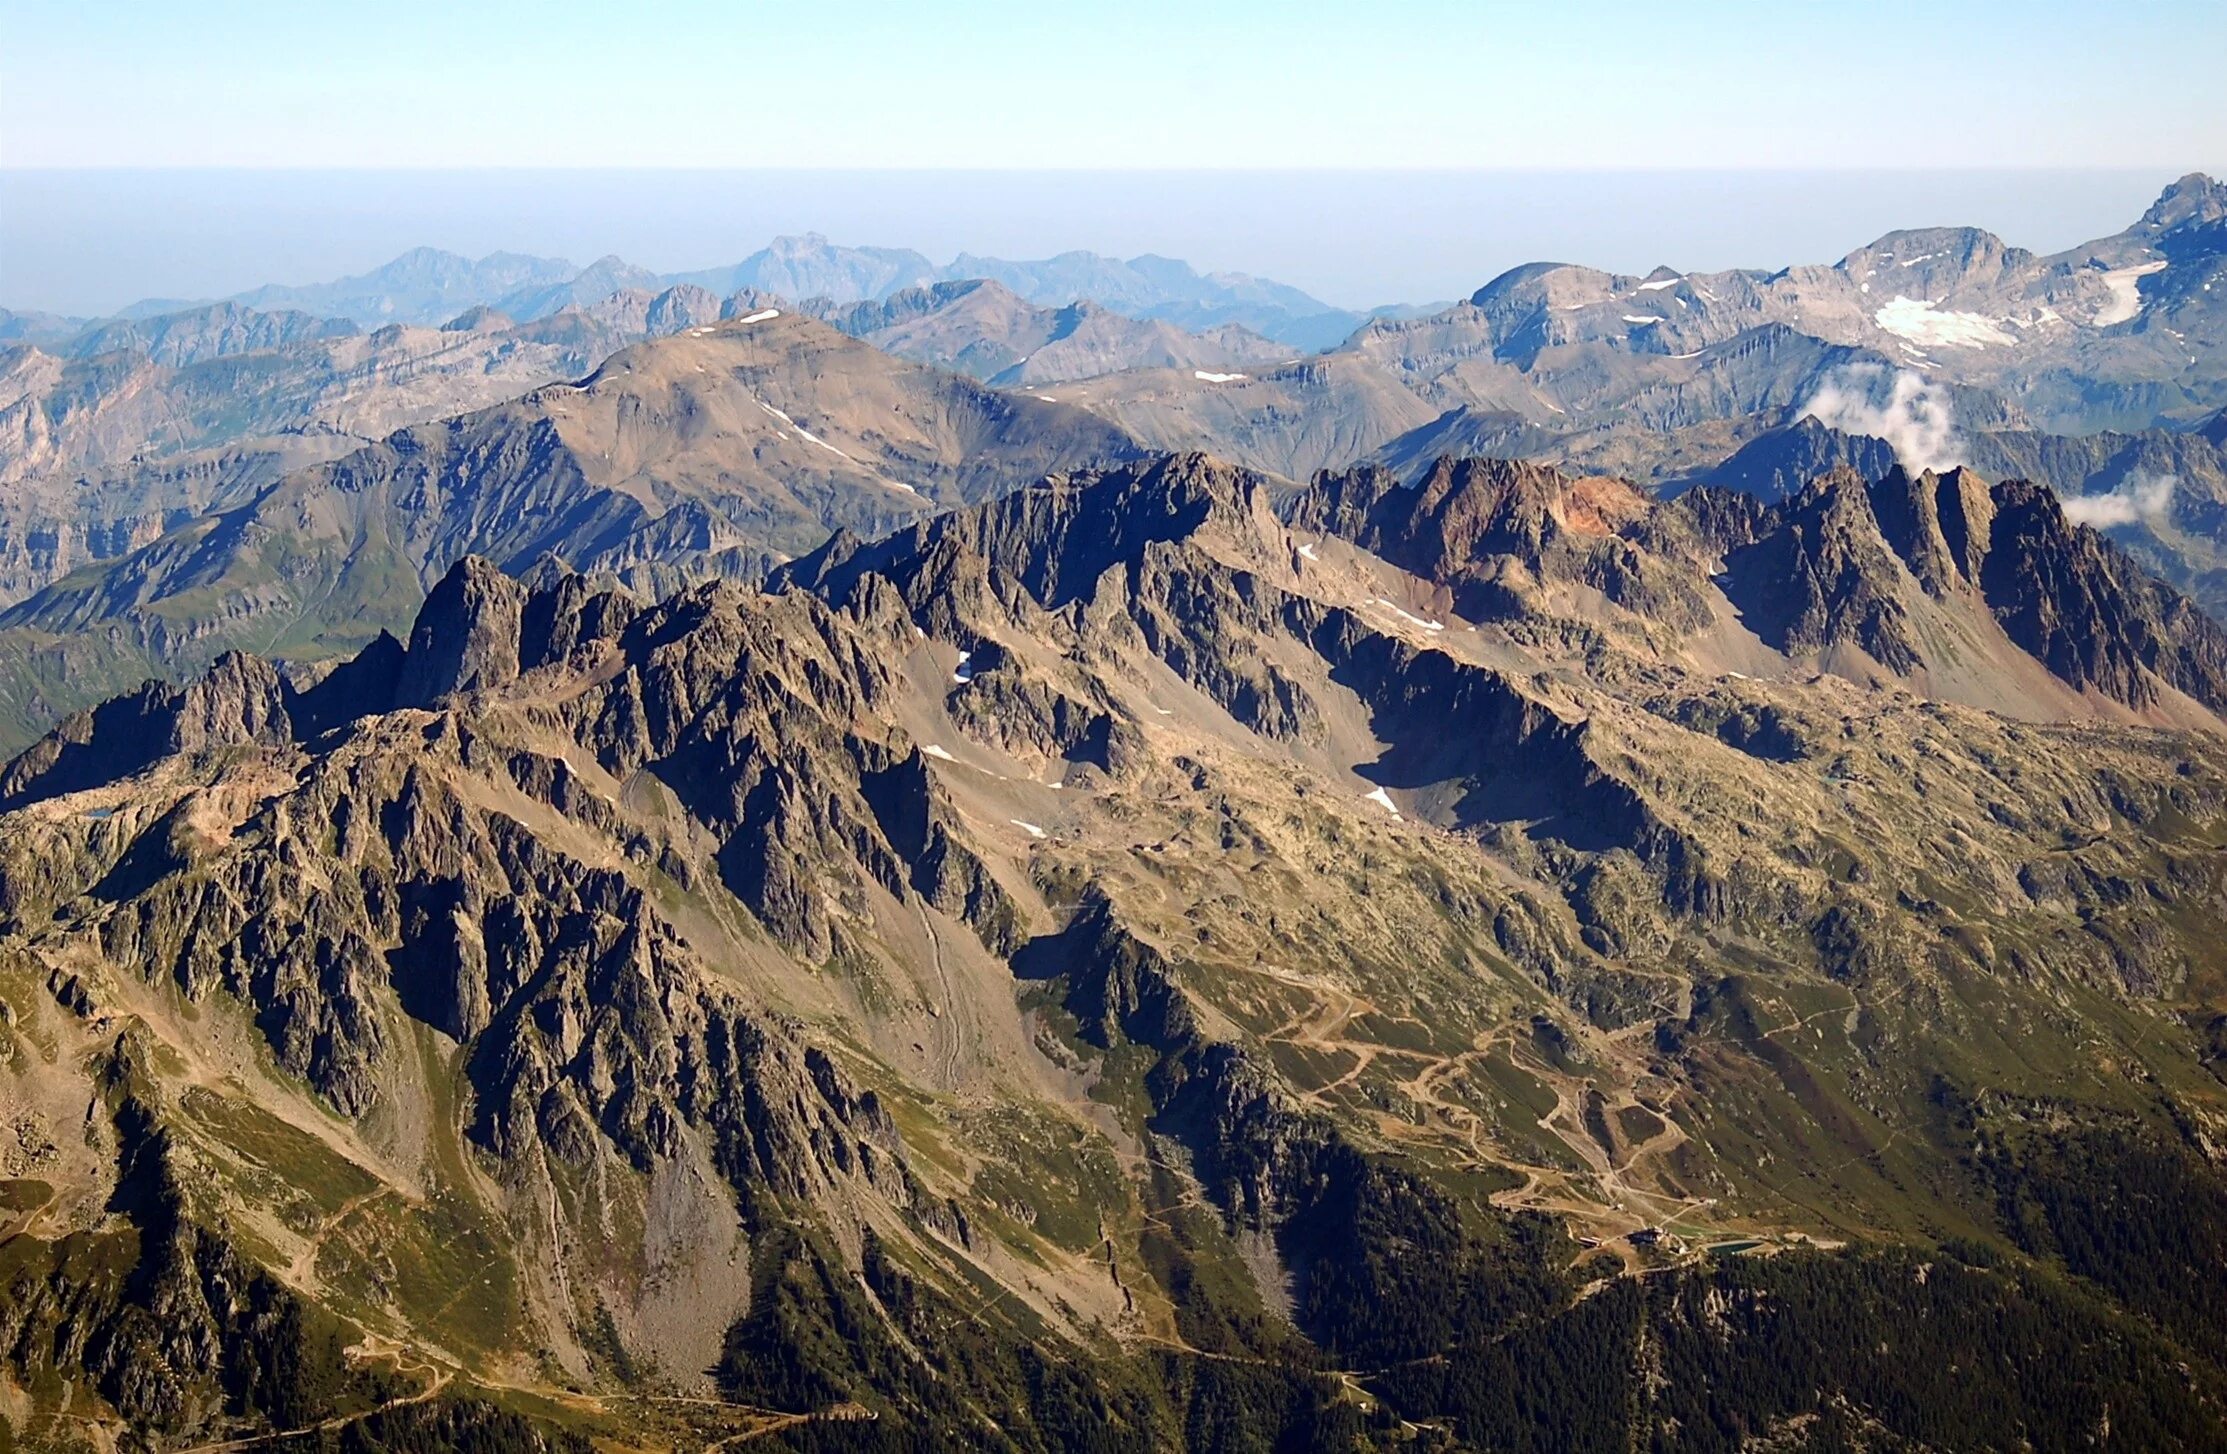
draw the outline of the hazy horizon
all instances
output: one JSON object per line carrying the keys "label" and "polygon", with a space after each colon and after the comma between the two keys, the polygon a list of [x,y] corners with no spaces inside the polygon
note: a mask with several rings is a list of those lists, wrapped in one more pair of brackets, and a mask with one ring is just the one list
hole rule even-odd
{"label": "hazy horizon", "polygon": [[662,273],[733,264],[779,235],[818,231],[841,243],[914,248],[941,265],[962,252],[1024,259],[1083,249],[1120,257],[1159,252],[1207,271],[1244,271],[1302,288],[1332,305],[1357,308],[1462,297],[1512,265],[1551,259],[1638,273],[1663,263],[1684,271],[1829,262],[1895,228],[1973,224],[2038,253],[2058,250],[2126,227],[2178,173],[2142,169],[1061,171],[758,169],[16,169],[0,171],[0,306],[81,315],[107,314],[143,300],[219,298],[267,283],[305,284],[368,271],[421,244],[470,255],[509,251],[564,257],[583,266],[608,253]]}

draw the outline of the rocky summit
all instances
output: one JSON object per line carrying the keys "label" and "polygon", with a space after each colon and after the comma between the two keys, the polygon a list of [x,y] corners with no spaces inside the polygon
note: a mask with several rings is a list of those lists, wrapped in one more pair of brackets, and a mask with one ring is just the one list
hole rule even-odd
{"label": "rocky summit", "polygon": [[[0,771],[0,1415],[16,1447],[215,1448],[275,1439],[349,1448],[1438,1449],[2212,1448],[2227,1440],[2227,997],[2217,939],[2227,882],[2227,632],[2037,486],[1955,470],[1827,468],[1776,496],[1710,486],[1657,495],[1612,476],[1474,456],[1324,474],[1305,488],[1199,453],[1047,461],[1008,493],[969,471],[1004,447],[994,406],[886,374],[897,408],[978,411],[910,502],[755,575],[668,582],[621,570],[641,517],[611,514],[599,571],[524,552],[537,497],[506,506],[511,571],[469,552],[434,570],[413,619],[315,666],[241,649],[66,717]],[[719,417],[723,389],[785,387],[738,323],[533,398],[543,463],[477,453],[487,415],[266,496],[262,519],[488,471],[629,501],[706,498],[632,445],[646,412]],[[829,489],[891,493],[893,436],[830,432]]]}

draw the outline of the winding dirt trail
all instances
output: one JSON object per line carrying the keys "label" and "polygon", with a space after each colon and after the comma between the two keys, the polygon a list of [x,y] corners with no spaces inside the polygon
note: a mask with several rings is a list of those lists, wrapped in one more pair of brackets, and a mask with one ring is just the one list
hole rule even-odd
{"label": "winding dirt trail", "polygon": [[947,1040],[943,1073],[944,1087],[948,1091],[957,1089],[961,1037],[958,1021],[959,1008],[951,977],[945,962],[940,938],[930,918],[925,901],[915,897],[914,902],[929,943],[932,961],[939,981],[941,1001],[937,1018]]}
{"label": "winding dirt trail", "polygon": [[325,1243],[350,1218],[360,1209],[387,1196],[400,1194],[400,1189],[390,1185],[382,1185],[348,1200],[325,1220],[289,1264],[286,1277],[295,1286],[307,1285],[315,1280],[315,1263]]}
{"label": "winding dirt trail", "polygon": [[386,1412],[428,1402],[440,1395],[452,1379],[449,1370],[429,1364],[413,1365],[430,1375],[427,1385],[414,1393],[392,1399],[371,1409],[334,1417],[295,1429],[265,1433],[232,1440],[189,1446],[172,1454],[217,1454],[250,1449],[317,1434],[334,1432]]}

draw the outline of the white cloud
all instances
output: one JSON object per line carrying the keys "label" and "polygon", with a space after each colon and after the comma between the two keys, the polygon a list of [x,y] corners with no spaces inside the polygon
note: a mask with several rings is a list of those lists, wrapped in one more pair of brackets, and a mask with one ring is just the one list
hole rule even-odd
{"label": "white cloud", "polygon": [[1952,403],[1946,391],[1907,369],[1890,371],[1881,365],[1859,364],[1839,368],[1826,378],[1802,410],[1837,431],[1882,439],[1892,446],[1905,469],[1941,471],[1961,463],[1963,445],[1955,426]]}
{"label": "white cloud", "polygon": [[2064,516],[2073,523],[2092,526],[2100,529],[2162,520],[2169,506],[2178,480],[2172,474],[2154,475],[2138,472],[2131,475],[2115,489],[2104,494],[2067,498],[2061,501]]}

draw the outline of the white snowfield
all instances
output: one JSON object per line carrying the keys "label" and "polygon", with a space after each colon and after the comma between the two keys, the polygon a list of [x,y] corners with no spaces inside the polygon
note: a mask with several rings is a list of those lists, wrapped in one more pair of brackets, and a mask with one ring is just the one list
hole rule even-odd
{"label": "white snowfield", "polygon": [[1320,561],[1315,548],[1311,543],[1300,543],[1297,548],[1297,553],[1305,559],[1311,562]]}
{"label": "white snowfield", "polygon": [[1659,316],[1623,315],[1623,321],[1630,325],[1643,326],[1658,324],[1666,320]]}
{"label": "white snowfield", "polygon": [[[859,462],[841,449],[798,425],[793,418],[783,411],[761,399],[755,400],[761,409],[793,430],[802,439],[820,448],[854,463]],[[915,493],[909,486],[885,480],[886,484]]]}
{"label": "white snowfield", "polygon": [[923,748],[924,754],[945,761],[956,761],[952,754],[940,745],[930,743]]}
{"label": "white snowfield", "polygon": [[1399,810],[1384,788],[1379,786],[1366,795],[1366,800],[1376,804],[1392,814],[1395,819],[1402,817]]}
{"label": "white snowfield", "polygon": [[1638,286],[1638,291],[1645,292],[1658,291],[1671,288],[1685,281],[1682,276],[1643,283]]}
{"label": "white snowfield", "polygon": [[2105,271],[2103,280],[2110,292],[2110,298],[2092,319],[2095,327],[2107,327],[2133,320],[2142,310],[2138,279],[2161,271],[2169,265],[2161,260],[2126,268]]}
{"label": "white snowfield", "polygon": [[1009,821],[1016,826],[1020,827],[1036,839],[1043,839],[1048,836],[1045,830],[1037,825],[1016,818]]}
{"label": "white snowfield", "polygon": [[1904,339],[1927,346],[1979,348],[2016,342],[1998,321],[1978,314],[1937,309],[1932,301],[1897,296],[1881,307],[1874,316],[1880,329]]}
{"label": "white snowfield", "polygon": [[752,324],[771,320],[780,317],[780,309],[769,308],[754,313],[737,320],[741,324]]}
{"label": "white snowfield", "polygon": [[1222,383],[1243,380],[1248,376],[1242,373],[1220,373],[1203,370],[1194,370],[1194,377],[1199,380],[1211,383]]}
{"label": "white snowfield", "polygon": [[1445,628],[1442,623],[1415,616],[1387,598],[1372,598],[1373,603],[1388,608],[1405,621],[1419,629],[1434,632],[1442,632]]}

